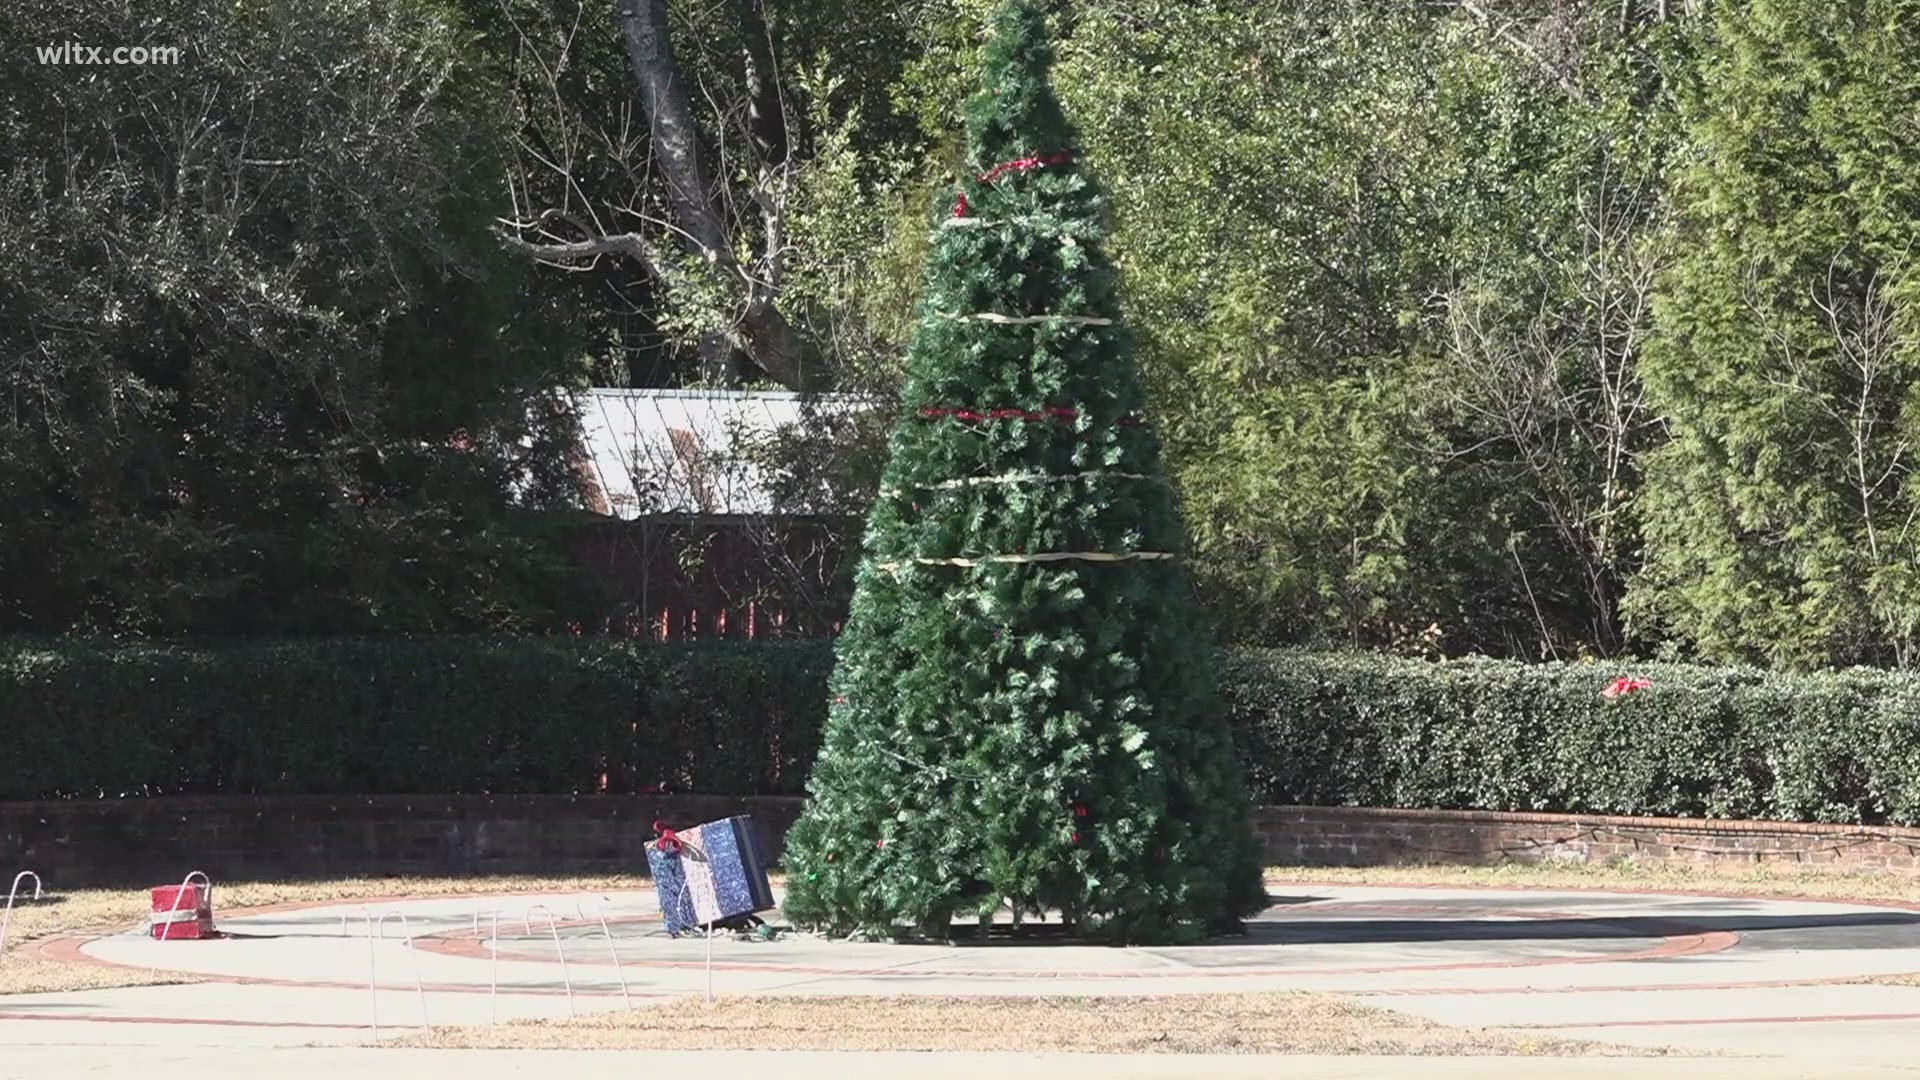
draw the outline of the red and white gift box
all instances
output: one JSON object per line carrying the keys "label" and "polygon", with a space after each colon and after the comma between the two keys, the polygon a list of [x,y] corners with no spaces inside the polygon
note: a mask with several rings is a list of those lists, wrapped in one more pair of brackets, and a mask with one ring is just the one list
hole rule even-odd
{"label": "red and white gift box", "polygon": [[155,887],[151,891],[150,933],[155,940],[197,940],[214,936],[210,885],[186,884]]}

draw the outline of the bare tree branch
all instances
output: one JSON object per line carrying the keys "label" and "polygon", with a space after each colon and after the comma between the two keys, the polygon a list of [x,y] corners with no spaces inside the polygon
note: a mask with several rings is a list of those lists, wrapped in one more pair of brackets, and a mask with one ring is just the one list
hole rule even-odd
{"label": "bare tree branch", "polygon": [[[1647,191],[1613,185],[1604,175],[1579,201],[1579,247],[1556,257],[1544,272],[1554,284],[1530,313],[1505,310],[1498,297],[1459,283],[1440,298],[1449,367],[1438,393],[1485,435],[1475,448],[1504,447],[1503,460],[1494,466],[1523,481],[1527,495],[1580,574],[1592,620],[1590,643],[1607,653],[1624,645],[1615,609],[1622,579],[1623,519],[1632,478],[1634,449],[1652,423],[1637,372],[1638,355],[1651,320],[1650,302],[1662,252],[1637,238],[1652,201]],[[1550,639],[1540,643],[1543,656],[1559,647]],[[1545,636],[1530,583],[1523,580]]]}
{"label": "bare tree branch", "polygon": [[522,239],[517,232],[520,223],[502,221],[493,231],[507,249],[559,268],[576,271],[590,270],[601,256],[615,255],[631,258],[657,274],[660,263],[658,252],[647,238],[638,233],[597,234],[583,240],[535,242]]}
{"label": "bare tree branch", "polygon": [[1514,32],[1515,20],[1504,20],[1499,23],[1474,0],[1460,0],[1459,7],[1473,17],[1494,37],[1508,44],[1533,61],[1540,71],[1551,79],[1578,102],[1590,105],[1590,100],[1584,88],[1565,71],[1553,63],[1532,44]]}
{"label": "bare tree branch", "polygon": [[[603,255],[631,258],[663,285],[686,284],[683,276],[671,282],[661,244],[677,244],[708,270],[721,321],[699,339],[703,376],[719,382],[736,377],[735,357],[743,357],[782,385],[798,389],[803,383],[799,337],[778,307],[787,250],[786,211],[797,178],[791,159],[794,140],[763,0],[733,0],[740,25],[746,99],[737,90],[717,96],[703,79],[698,88],[719,124],[717,137],[703,141],[688,82],[670,40],[667,0],[618,0],[620,34],[646,124],[644,138],[625,109],[612,123],[585,122],[585,127],[634,186],[625,200],[587,193],[576,171],[578,125],[563,120],[554,144],[534,125],[520,137],[523,159],[560,179],[560,206],[538,211],[526,184],[509,184],[515,212],[495,229],[508,249],[546,264],[577,271],[594,268]],[[532,74],[556,117],[567,118],[582,111],[560,83],[579,23],[575,20],[552,63],[536,55]],[[642,206],[652,177],[665,182],[665,214],[649,214]],[[742,189],[718,178],[734,176],[742,163],[753,180]],[[727,156],[744,144],[752,161],[735,164]],[[718,175],[709,169],[708,154],[719,153]],[[622,232],[606,220],[633,219]],[[557,221],[568,226],[560,235],[549,231]]]}

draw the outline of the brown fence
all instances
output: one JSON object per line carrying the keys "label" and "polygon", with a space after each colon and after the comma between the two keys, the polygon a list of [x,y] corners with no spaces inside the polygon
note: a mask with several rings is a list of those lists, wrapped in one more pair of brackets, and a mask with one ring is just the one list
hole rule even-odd
{"label": "brown fence", "polygon": [[818,638],[835,636],[843,620],[851,584],[843,561],[853,524],[831,519],[750,515],[659,515],[624,522],[608,521],[587,526],[574,541],[575,555],[608,595],[608,610],[578,619],[569,629],[574,633],[667,640]]}

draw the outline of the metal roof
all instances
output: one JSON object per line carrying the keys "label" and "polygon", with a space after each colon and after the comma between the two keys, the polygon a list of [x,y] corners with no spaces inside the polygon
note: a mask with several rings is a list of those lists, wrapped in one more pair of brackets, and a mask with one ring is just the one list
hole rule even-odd
{"label": "metal roof", "polygon": [[582,427],[591,510],[628,520],[650,513],[753,514],[805,511],[798,507],[775,507],[767,466],[741,449],[788,426],[805,422],[821,413],[872,408],[872,400],[850,395],[803,395],[789,391],[664,390],[595,388],[574,395]]}

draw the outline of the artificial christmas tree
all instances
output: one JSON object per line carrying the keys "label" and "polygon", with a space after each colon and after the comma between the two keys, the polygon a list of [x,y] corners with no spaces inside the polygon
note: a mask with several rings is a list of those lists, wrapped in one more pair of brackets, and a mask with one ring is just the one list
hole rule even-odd
{"label": "artificial christmas tree", "polygon": [[982,91],[966,105],[971,178],[939,214],[891,459],[869,520],[851,615],[839,642],[831,711],[804,813],[787,836],[787,915],[799,925],[887,934],[904,924],[944,937],[954,916],[1057,912],[1083,932],[1126,941],[1182,939],[1230,926],[1265,903],[1238,764],[1213,689],[1209,648],[1188,596],[1180,520],[1160,468],[1158,442],[1141,418],[1142,390],[1119,314],[1116,272],[1103,254],[1105,198],[1082,171],[1073,135],[1046,80],[1052,53],[1038,6],[1015,0],[996,13]]}

